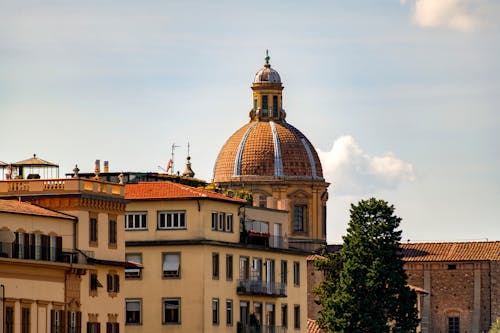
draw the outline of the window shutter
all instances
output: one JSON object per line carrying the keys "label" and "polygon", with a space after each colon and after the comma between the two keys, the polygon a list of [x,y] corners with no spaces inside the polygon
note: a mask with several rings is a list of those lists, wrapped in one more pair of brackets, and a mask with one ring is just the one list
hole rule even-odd
{"label": "window shutter", "polygon": [[115,276],[114,274],[115,284],[115,291],[118,292],[119,292],[120,288],[119,280],[119,276],[117,273]]}
{"label": "window shutter", "polygon": [[71,323],[72,325],[71,318],[71,311],[67,311],[66,313],[67,323],[67,333],[72,333],[71,330]]}
{"label": "window shutter", "polygon": [[55,332],[55,310],[52,309],[50,314],[51,316],[51,328],[50,332],[53,333]]}
{"label": "window shutter", "polygon": [[107,275],[107,291],[109,292],[112,290],[111,285],[112,287],[113,280],[112,275],[108,274]]}
{"label": "window shutter", "polygon": [[76,314],[76,331],[77,333],[81,333],[81,313],[79,310]]}
{"label": "window shutter", "polygon": [[106,333],[112,333],[112,324],[108,322],[106,324]]}
{"label": "window shutter", "polygon": [[115,326],[116,330],[115,333],[119,333],[119,323],[116,323]]}
{"label": "window shutter", "polygon": [[49,236],[45,235],[42,235],[41,237],[42,249],[42,257],[41,255],[42,260],[48,260],[49,258],[49,254],[50,240]]}
{"label": "window shutter", "polygon": [[100,326],[100,323],[96,323],[97,328],[97,332],[101,333],[99,332],[101,332]]}
{"label": "window shutter", "polygon": [[65,326],[65,322],[66,322],[65,320],[66,318],[64,314],[65,314],[63,310],[60,310],[60,328],[59,332],[64,332]]}
{"label": "window shutter", "polygon": [[91,330],[91,325],[93,325],[89,322],[87,322],[87,333],[92,333]]}
{"label": "window shutter", "polygon": [[30,242],[29,240],[30,248],[30,257],[31,259],[35,259],[35,234],[30,234]]}
{"label": "window shutter", "polygon": [[57,236],[56,239],[56,261],[60,261],[62,256],[62,238],[61,236]]}
{"label": "window shutter", "polygon": [[18,248],[19,240],[19,234],[17,231],[15,234],[15,240],[13,244],[13,258],[18,258],[19,256],[19,246]]}
{"label": "window shutter", "polygon": [[24,258],[26,259],[30,259],[30,234],[25,233],[24,236]]}

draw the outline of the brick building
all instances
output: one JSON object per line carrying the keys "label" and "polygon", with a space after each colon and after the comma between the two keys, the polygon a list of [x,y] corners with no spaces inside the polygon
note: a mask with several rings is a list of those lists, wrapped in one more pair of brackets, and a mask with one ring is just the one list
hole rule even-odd
{"label": "brick building", "polygon": [[[417,332],[428,333],[474,333],[487,332],[496,319],[500,317],[500,241],[488,242],[458,242],[436,243],[410,243],[402,244],[403,257],[409,285],[420,294],[418,307],[420,311],[421,325]],[[314,269],[314,261],[318,256],[308,256],[308,318],[315,320],[318,316],[319,305],[314,302],[316,296],[312,293],[312,289],[319,285],[323,278],[323,273]],[[340,251],[341,245],[328,245],[329,251]]]}
{"label": "brick building", "polygon": [[487,331],[495,320],[500,317],[500,240],[490,242],[460,242],[438,243],[416,243],[402,244],[406,270],[409,284],[423,289],[429,293],[423,296],[421,302],[421,332],[473,333]]}

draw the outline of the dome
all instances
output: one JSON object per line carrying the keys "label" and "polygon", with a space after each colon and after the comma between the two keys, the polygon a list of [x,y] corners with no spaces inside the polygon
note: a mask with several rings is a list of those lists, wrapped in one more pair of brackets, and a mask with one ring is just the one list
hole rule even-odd
{"label": "dome", "polygon": [[284,121],[251,121],[236,131],[225,143],[218,156],[214,170],[214,182],[218,183],[246,179],[266,179],[315,180],[323,180],[321,163],[315,149],[308,139],[296,128]]}
{"label": "dome", "polygon": [[257,72],[255,76],[254,83],[281,83],[281,79],[279,73],[270,67],[270,65],[266,64],[262,69]]}
{"label": "dome", "polygon": [[267,49],[266,51],[265,64],[263,68],[257,72],[255,76],[254,83],[281,83],[281,79],[279,73],[273,69],[272,69],[270,64],[269,62],[270,58]]}

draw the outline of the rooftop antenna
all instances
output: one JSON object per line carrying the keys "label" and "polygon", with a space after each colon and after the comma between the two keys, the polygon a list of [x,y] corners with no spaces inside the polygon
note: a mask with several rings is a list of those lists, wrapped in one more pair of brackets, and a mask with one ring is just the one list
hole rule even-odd
{"label": "rooftop antenna", "polygon": [[175,142],[174,142],[171,147],[171,158],[167,166],[167,172],[170,168],[171,173],[169,174],[174,175],[174,158],[175,152],[174,154],[175,148],[182,147],[177,145],[176,146]]}

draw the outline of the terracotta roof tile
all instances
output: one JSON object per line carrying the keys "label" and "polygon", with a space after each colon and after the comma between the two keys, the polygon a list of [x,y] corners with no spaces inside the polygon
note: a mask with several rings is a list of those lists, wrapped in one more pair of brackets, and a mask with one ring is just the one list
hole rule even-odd
{"label": "terracotta roof tile", "polygon": [[[273,136],[273,129],[269,121],[252,121],[239,129],[229,138],[219,153],[214,170],[214,182],[221,182],[233,177],[258,176],[275,176],[275,164],[276,160],[275,143],[279,146],[283,172],[283,177],[312,177],[315,173],[316,177],[323,178],[321,163],[316,151],[307,138],[297,129],[286,122],[276,121],[273,125],[277,133]],[[237,176],[234,172],[240,146],[242,146],[241,165],[241,173]],[[313,174],[312,163],[315,168]]]}
{"label": "terracotta roof tile", "polygon": [[402,244],[404,260],[408,262],[421,261],[457,261],[500,260],[500,241],[486,241],[484,242],[453,242],[431,243],[408,243]]}
{"label": "terracotta roof tile", "polygon": [[236,198],[232,198],[219,193],[203,189],[196,188],[181,184],[170,182],[142,182],[137,184],[129,184],[125,185],[125,199],[130,200],[147,199],[196,199],[203,198],[226,201],[240,203],[246,203],[246,200]]}
{"label": "terracotta roof tile", "polygon": [[0,199],[0,212],[31,215],[43,216],[59,218],[70,219],[76,219],[73,216],[62,213],[41,207],[31,203],[16,201],[18,200],[8,200]]}
{"label": "terracotta roof tile", "polygon": [[321,329],[316,321],[311,319],[308,319],[307,322],[307,332],[310,333],[323,333],[325,332]]}

